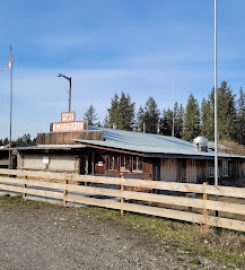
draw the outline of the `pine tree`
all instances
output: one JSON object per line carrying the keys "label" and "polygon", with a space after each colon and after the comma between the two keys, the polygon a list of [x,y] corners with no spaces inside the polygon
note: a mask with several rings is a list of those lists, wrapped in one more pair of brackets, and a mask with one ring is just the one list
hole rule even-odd
{"label": "pine tree", "polygon": [[164,110],[162,116],[161,120],[160,121],[160,130],[161,134],[169,136],[173,135],[172,134],[173,118],[173,110],[172,112],[169,108],[168,110]]}
{"label": "pine tree", "polygon": [[87,110],[84,115],[84,119],[88,121],[88,125],[94,125],[96,124],[95,121],[98,120],[97,114],[95,109],[93,105],[90,105],[88,109]]}
{"label": "pine tree", "polygon": [[112,128],[116,127],[117,129],[126,130],[132,130],[132,124],[134,117],[135,103],[131,101],[129,94],[126,95],[123,91],[120,98],[116,93],[113,99],[111,101],[111,107],[107,110],[108,112],[108,121],[107,123],[108,127]]}
{"label": "pine tree", "polygon": [[115,94],[111,101],[111,107],[107,110],[108,112],[108,119],[107,126],[108,128],[112,128],[116,125],[118,124],[119,112],[119,98],[117,94]]}
{"label": "pine tree", "polygon": [[136,117],[137,119],[137,130],[141,132],[144,132],[144,118],[145,112],[142,106],[140,106]]}
{"label": "pine tree", "polygon": [[143,120],[145,125],[145,129],[146,133],[157,133],[157,129],[160,113],[157,107],[157,104],[153,97],[149,97],[146,103],[144,111],[145,112],[144,115]]}
{"label": "pine tree", "polygon": [[121,94],[121,97],[119,101],[118,108],[119,119],[118,120],[118,129],[127,130],[132,130],[132,124],[134,117],[134,113],[135,103],[132,102],[130,96],[125,94],[123,91]]}
{"label": "pine tree", "polygon": [[199,107],[197,101],[192,94],[191,94],[188,100],[188,101],[185,112],[184,127],[185,127],[184,134],[184,139],[190,141],[196,137],[200,135],[200,114]]}
{"label": "pine tree", "polygon": [[204,98],[201,105],[201,135],[205,137],[212,141],[214,140],[214,117],[213,104],[213,100],[211,101],[209,96],[209,100],[207,100]]}
{"label": "pine tree", "polygon": [[175,114],[174,121],[175,119],[174,132],[174,136],[178,138],[182,138],[183,136],[184,119],[184,109],[182,104],[178,105],[178,103],[175,103]]}
{"label": "pine tree", "polygon": [[220,88],[218,90],[218,121],[219,135],[219,139],[235,140],[236,136],[236,116],[235,99],[235,95],[233,95],[232,91],[228,86],[227,82],[223,81],[221,84]]}
{"label": "pine tree", "polygon": [[[232,91],[228,85],[226,81],[223,81],[218,89],[217,100],[218,124],[218,135],[219,139],[235,140],[237,136],[237,116],[235,104],[235,95],[233,95]],[[214,91],[213,88],[207,100],[203,100],[201,108],[201,125],[202,135],[206,137],[210,140],[214,140]]]}
{"label": "pine tree", "polygon": [[245,145],[245,94],[242,88],[240,88],[239,95],[238,104],[237,121],[237,138],[236,138],[238,143],[243,144]]}

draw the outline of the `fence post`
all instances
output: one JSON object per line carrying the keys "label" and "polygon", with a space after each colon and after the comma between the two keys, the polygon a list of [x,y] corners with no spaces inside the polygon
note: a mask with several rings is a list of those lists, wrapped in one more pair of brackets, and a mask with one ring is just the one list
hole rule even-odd
{"label": "fence post", "polygon": [[25,175],[24,178],[24,194],[23,192],[22,197],[25,201],[26,199],[27,195],[26,191],[27,187],[26,181],[27,183],[26,179],[27,181],[27,175]]}
{"label": "fence post", "polygon": [[65,178],[65,186],[63,194],[63,205],[66,206],[67,206],[67,201],[68,187],[67,189],[68,183],[68,177],[66,173]]}
{"label": "fence post", "polygon": [[[206,205],[203,209],[203,216],[204,220],[203,231],[204,235],[208,235],[209,231],[208,219],[209,215],[209,211],[206,207]],[[203,195],[204,205],[206,200],[207,202],[208,198],[208,193],[206,193],[206,188],[208,183],[206,182],[204,182],[203,185],[204,192]]]}
{"label": "fence post", "polygon": [[122,180],[121,183],[121,216],[125,215],[124,214],[124,210],[123,208],[124,200],[123,193],[124,189],[124,185],[123,181],[124,179],[123,173],[120,173],[121,179]]}

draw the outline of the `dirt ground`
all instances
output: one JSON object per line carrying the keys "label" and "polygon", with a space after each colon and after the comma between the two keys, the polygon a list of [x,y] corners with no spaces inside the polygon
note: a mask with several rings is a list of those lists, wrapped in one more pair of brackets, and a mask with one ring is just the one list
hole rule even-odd
{"label": "dirt ground", "polygon": [[111,222],[107,222],[91,215],[82,209],[72,208],[68,208],[46,204],[42,204],[35,202],[26,204],[16,201],[0,200],[0,270],[22,270],[47,269],[58,270],[97,269],[167,269],[225,269],[221,265],[217,265],[204,258],[194,258],[189,254],[179,252],[168,251],[158,239],[147,236],[135,231],[127,229],[122,225],[116,225]]}

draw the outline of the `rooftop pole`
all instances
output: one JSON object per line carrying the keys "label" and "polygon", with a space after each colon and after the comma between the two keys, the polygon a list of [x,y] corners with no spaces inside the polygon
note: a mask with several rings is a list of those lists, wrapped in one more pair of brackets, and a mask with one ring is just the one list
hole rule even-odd
{"label": "rooftop pole", "polygon": [[217,64],[218,66],[217,47],[217,1],[219,0],[214,0],[214,132],[215,152],[215,159],[214,163],[215,171],[215,180],[214,182],[215,186],[218,186],[218,124],[217,105],[217,95],[218,75],[218,71]]}

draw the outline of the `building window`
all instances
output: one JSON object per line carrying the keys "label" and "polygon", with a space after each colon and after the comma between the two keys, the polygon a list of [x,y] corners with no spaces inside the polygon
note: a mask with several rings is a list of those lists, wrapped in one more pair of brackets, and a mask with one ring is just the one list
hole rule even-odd
{"label": "building window", "polygon": [[117,170],[117,158],[118,157],[112,155],[108,156],[108,170]]}
{"label": "building window", "polygon": [[130,171],[130,157],[126,156],[121,156],[120,170],[123,171]]}
{"label": "building window", "polygon": [[143,161],[143,159],[144,158],[135,156],[132,158],[133,162],[133,171],[136,172],[142,172],[143,170],[143,165],[142,167]]}
{"label": "building window", "polygon": [[229,175],[229,170],[228,161],[226,160],[224,161],[222,161],[222,173],[224,177],[228,177]]}
{"label": "building window", "polygon": [[214,171],[214,167],[209,167],[208,170],[208,177],[210,178],[214,178],[215,174]]}

